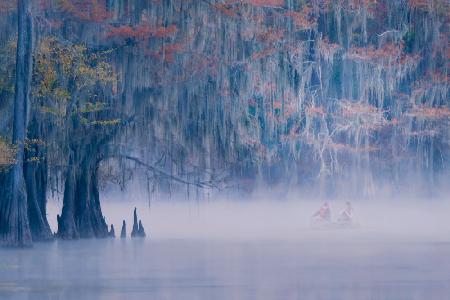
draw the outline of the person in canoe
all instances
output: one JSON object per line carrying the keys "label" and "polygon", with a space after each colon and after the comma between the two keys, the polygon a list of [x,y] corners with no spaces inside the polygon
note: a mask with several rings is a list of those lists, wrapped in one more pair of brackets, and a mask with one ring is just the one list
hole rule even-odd
{"label": "person in canoe", "polygon": [[318,211],[313,214],[313,220],[316,221],[326,223],[331,222],[331,210],[329,205],[328,202],[325,202],[320,208]]}
{"label": "person in canoe", "polygon": [[338,223],[345,224],[352,224],[353,218],[353,210],[352,206],[350,202],[346,202],[346,206],[344,210],[341,213],[338,220]]}

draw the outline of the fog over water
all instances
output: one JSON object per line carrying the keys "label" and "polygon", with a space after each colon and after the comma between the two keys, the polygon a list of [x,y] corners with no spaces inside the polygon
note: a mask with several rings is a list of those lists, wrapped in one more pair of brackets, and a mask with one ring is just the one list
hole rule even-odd
{"label": "fog over water", "polygon": [[[162,239],[166,238],[191,239],[299,239],[317,236],[359,236],[367,238],[401,238],[424,239],[438,241],[446,241],[450,239],[450,201],[445,199],[422,200],[396,199],[381,199],[353,201],[354,219],[357,227],[350,230],[315,230],[311,228],[311,216],[322,204],[316,200],[294,200],[278,201],[274,199],[261,199],[245,201],[219,200],[199,201],[149,201],[142,198],[125,200],[103,200],[102,208],[107,224],[113,224],[118,234],[123,220],[126,220],[130,232],[133,219],[133,210],[136,206],[138,215],[151,238]],[[56,231],[56,214],[60,213],[62,202],[53,201],[49,203],[49,220],[52,230]],[[345,207],[345,200],[329,200],[333,220],[336,220]]]}
{"label": "fog over water", "polygon": [[[417,201],[393,200],[358,201],[353,203],[356,227],[350,229],[334,228],[322,229],[310,227],[311,216],[321,203],[316,201],[286,201],[264,200],[243,202],[219,200],[179,202],[175,201],[153,201],[150,206],[147,201],[133,199],[119,202],[108,199],[101,204],[108,223],[113,223],[118,236],[122,219],[126,218],[129,236],[132,225],[132,209],[136,206],[147,233],[147,239],[58,241],[51,243],[38,243],[32,249],[16,250],[0,249],[0,299],[7,299],[343,299],[430,299],[443,300],[450,296],[450,204],[446,199]],[[59,202],[49,202],[49,220],[54,231],[56,215],[62,206]],[[344,207],[344,201],[330,201],[333,220]]]}

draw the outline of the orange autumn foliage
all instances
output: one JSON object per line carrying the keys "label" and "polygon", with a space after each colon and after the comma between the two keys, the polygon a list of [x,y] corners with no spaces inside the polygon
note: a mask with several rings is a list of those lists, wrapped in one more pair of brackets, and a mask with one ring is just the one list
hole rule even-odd
{"label": "orange autumn foliage", "polygon": [[1,137],[0,138],[0,172],[5,169],[9,166],[15,163],[15,157],[16,151],[13,145],[9,144],[6,140]]}

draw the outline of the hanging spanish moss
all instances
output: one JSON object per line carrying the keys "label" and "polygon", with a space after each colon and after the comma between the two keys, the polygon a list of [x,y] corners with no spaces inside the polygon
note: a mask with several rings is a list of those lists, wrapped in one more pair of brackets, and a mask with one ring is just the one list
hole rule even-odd
{"label": "hanging spanish moss", "polygon": [[[46,216],[46,200],[51,195],[63,198],[63,210],[58,219],[58,238],[108,237],[108,227],[101,210],[102,183],[113,183],[125,190],[131,181],[145,182],[149,194],[169,195],[174,192],[199,198],[225,189],[245,193],[275,187],[285,190],[299,190],[322,198],[338,196],[369,198],[380,193],[394,196],[404,190],[411,191],[412,182],[416,191],[431,196],[444,185],[450,163],[449,42],[450,7],[447,1],[370,1],[350,0],[334,1],[252,0],[230,1],[204,0],[159,0],[31,1],[20,0],[19,4],[29,4],[30,20],[24,21],[20,5],[12,1],[0,1],[0,150],[1,191],[10,190],[8,178],[23,177],[28,201],[22,217],[29,220],[33,239],[52,239]],[[17,87],[28,84],[29,93],[23,96],[25,111],[17,115]],[[16,70],[21,63],[31,68],[29,80]],[[14,137],[19,129],[16,124],[28,126],[22,142]],[[26,24],[32,46],[18,33]],[[32,57],[29,63],[19,56],[22,50]],[[17,243],[28,243],[28,236],[17,237]],[[6,232],[8,243],[14,243]]]}

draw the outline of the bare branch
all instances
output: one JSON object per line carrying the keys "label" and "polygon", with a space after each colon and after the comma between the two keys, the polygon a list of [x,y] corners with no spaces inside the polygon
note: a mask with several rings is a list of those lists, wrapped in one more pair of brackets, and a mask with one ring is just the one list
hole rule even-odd
{"label": "bare branch", "polygon": [[147,163],[136,157],[122,154],[113,155],[109,157],[115,157],[122,158],[133,161],[133,162],[144,167],[148,170],[165,178],[183,184],[195,186],[201,188],[220,189],[218,185],[213,181],[189,181],[179,177],[169,174],[163,170],[158,168],[153,165]]}

